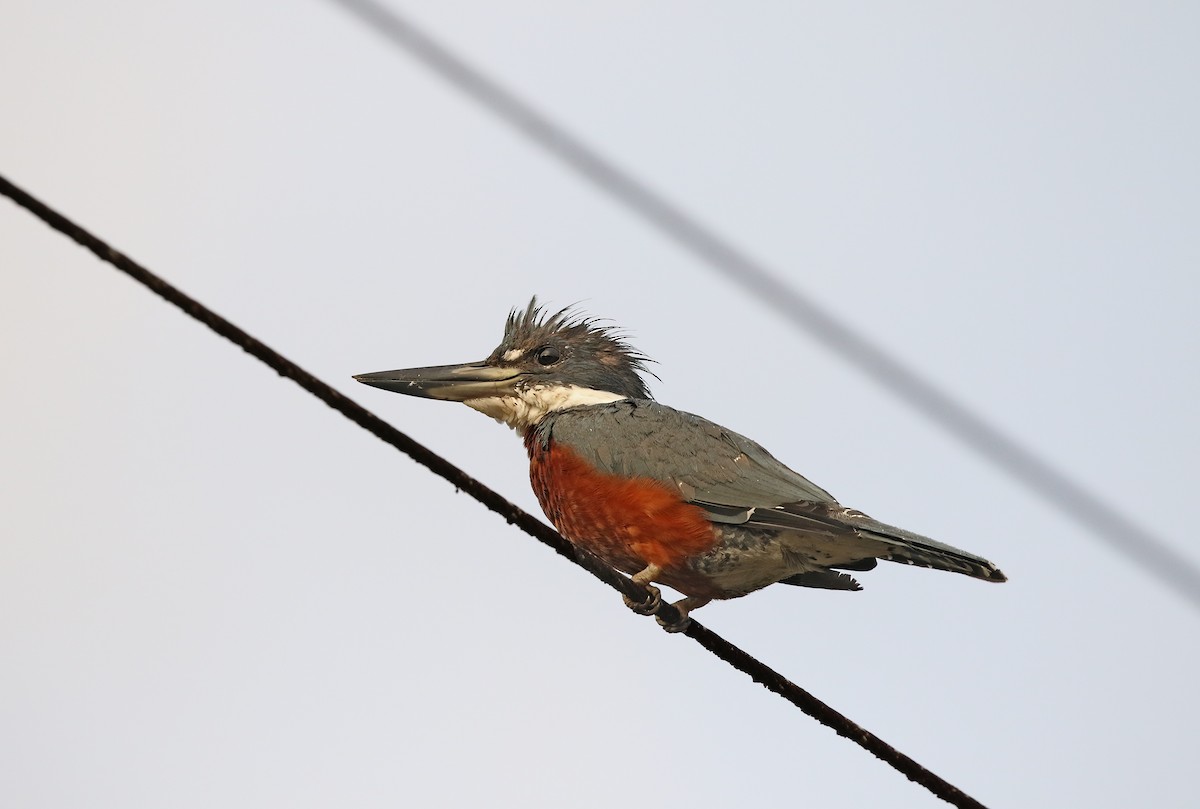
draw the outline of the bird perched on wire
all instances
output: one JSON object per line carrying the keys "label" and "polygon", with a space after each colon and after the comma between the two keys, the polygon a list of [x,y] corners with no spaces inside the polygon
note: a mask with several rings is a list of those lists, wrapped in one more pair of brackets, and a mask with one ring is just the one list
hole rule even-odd
{"label": "bird perched on wire", "polygon": [[530,480],[545,514],[563,536],[650,588],[653,599],[639,611],[654,612],[659,602],[654,582],[666,585],[687,596],[674,604],[682,619],[667,629],[683,629],[688,613],[714,599],[737,598],[775,583],[836,590],[860,590],[860,584],[845,571],[873,570],[878,559],[960,573],[996,583],[1007,578],[987,559],[873,519],[838,503],[833,496],[783,464],[756,442],[703,418],[655,402],[645,384],[647,358],[629,345],[616,330],[566,310],[547,314],[533,299],[525,309],[510,312],[500,345],[482,362],[369,373],[353,377],[364,384],[413,396],[461,402],[522,433],[530,461]]}

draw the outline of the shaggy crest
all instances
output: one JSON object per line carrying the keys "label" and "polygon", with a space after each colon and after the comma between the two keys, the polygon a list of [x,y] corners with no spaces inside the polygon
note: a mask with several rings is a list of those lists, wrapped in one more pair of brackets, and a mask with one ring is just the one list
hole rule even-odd
{"label": "shaggy crest", "polygon": [[656,377],[647,367],[651,360],[629,344],[623,333],[613,327],[600,325],[598,320],[586,317],[568,306],[551,315],[538,305],[536,295],[523,311],[518,309],[511,310],[507,319],[502,341],[489,358],[489,363],[499,363],[514,356],[513,352],[527,353],[552,344],[564,353],[564,361],[569,362],[573,356],[596,364],[596,371],[619,377],[625,383],[623,392],[633,398],[651,399],[643,374]]}

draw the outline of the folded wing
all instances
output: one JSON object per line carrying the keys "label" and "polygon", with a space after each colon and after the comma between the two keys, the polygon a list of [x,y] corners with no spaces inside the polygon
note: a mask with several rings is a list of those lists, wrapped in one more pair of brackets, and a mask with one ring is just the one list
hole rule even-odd
{"label": "folded wing", "polygon": [[[827,537],[829,543],[845,551],[831,567],[863,571],[874,567],[874,558],[956,572],[991,581],[1005,581],[1004,574],[985,558],[873,519],[863,513],[840,505],[831,494],[781,463],[757,442],[707,420],[651,401],[625,400],[606,405],[561,411],[545,425],[547,439],[562,441],[599,470],[627,477],[648,477],[675,487],[685,500],[703,508],[712,522],[792,531],[817,539]],[[827,579],[787,583],[851,590],[840,574],[829,573]]]}

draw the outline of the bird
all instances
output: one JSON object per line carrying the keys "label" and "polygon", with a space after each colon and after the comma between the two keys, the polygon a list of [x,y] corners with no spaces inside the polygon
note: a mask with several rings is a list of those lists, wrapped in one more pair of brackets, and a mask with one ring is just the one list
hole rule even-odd
{"label": "bird", "polygon": [[484,361],[366,373],[352,377],[362,384],[412,396],[461,403],[515,429],[524,440],[532,488],[546,516],[563,537],[621,571],[649,590],[648,601],[625,603],[639,612],[656,613],[662,601],[657,584],[669,587],[685,596],[674,603],[679,619],[662,625],[671,632],[686,629],[691,612],[713,601],[740,597],[774,584],[845,591],[863,589],[850,572],[872,571],[880,560],[964,574],[984,581],[1005,582],[1007,577],[988,559],[871,518],[861,511],[843,506],[828,492],[785,465],[755,441],[701,417],[656,402],[646,384],[651,360],[632,346],[623,331],[568,307],[551,313],[534,297],[527,306],[509,311],[500,343]]}

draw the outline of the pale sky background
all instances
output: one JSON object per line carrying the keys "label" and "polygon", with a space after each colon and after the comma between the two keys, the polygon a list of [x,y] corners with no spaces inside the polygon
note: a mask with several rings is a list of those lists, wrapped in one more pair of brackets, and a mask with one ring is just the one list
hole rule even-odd
{"label": "pale sky background", "polygon": [[[748,434],[852,507],[993,558],[1012,579],[1004,586],[890,564],[863,575],[860,594],[778,588],[703,609],[697,617],[989,806],[1192,807],[1200,738],[1200,612],[652,230],[329,2],[7,2],[0,27],[0,172],[536,514],[520,441],[506,429],[460,406],[410,399],[355,385],[351,373],[480,359],[498,342],[506,310],[535,294],[615,320],[658,362],[657,398]],[[7,807],[285,807],[940,806],[934,797],[698,648],[624,609],[617,595],[4,200],[0,203],[0,803]],[[396,5],[429,31],[1169,542],[1200,565],[1195,521],[1200,280],[1200,6],[1174,3],[486,3],[441,1]]]}

